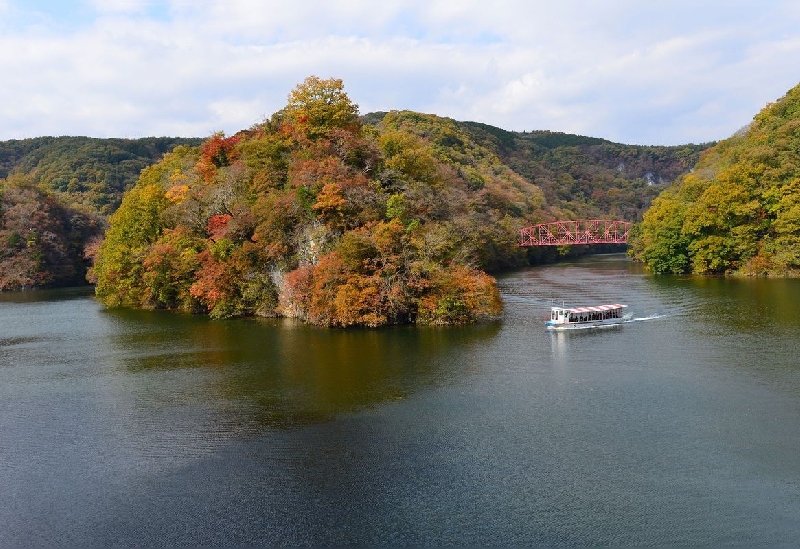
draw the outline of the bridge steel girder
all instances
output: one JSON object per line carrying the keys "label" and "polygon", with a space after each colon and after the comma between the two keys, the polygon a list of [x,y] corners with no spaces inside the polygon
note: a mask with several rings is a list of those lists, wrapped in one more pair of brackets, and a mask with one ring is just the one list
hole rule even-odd
{"label": "bridge steel girder", "polygon": [[632,223],[618,220],[598,220],[559,221],[545,223],[519,229],[519,246],[525,246],[589,245],[594,244],[626,244]]}

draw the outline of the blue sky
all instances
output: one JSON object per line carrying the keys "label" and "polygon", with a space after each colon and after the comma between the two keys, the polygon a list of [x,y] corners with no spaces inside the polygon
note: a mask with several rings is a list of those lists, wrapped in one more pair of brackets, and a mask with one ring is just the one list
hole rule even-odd
{"label": "blue sky", "polygon": [[628,0],[486,1],[304,0],[0,0],[0,140],[48,135],[87,135],[96,137],[207,136],[219,130],[229,134],[257,123],[285,105],[288,93],[308,75],[342,78],[348,94],[364,113],[379,110],[408,109],[490,124],[511,130],[552,130],[605,138],[618,142],[645,145],[695,143],[724,139],[747,124],[759,110],[800,82],[800,3],[790,0],[741,1]]}

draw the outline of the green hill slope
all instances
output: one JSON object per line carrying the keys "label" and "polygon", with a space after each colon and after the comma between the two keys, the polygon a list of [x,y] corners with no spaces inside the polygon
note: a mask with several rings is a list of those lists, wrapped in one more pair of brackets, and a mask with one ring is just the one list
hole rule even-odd
{"label": "green hill slope", "polygon": [[177,138],[103,139],[84,137],[41,137],[32,139],[0,141],[0,180],[11,174],[26,175],[31,182],[55,194],[62,203],[85,205],[103,215],[110,215],[119,205],[123,193],[135,183],[142,169],[158,161],[164,154],[180,144],[199,145],[203,140],[196,138]]}
{"label": "green hill slope", "polygon": [[86,272],[106,225],[106,217],[117,208],[125,190],[133,186],[142,169],[158,161],[164,153],[181,143],[199,144],[201,139],[162,138],[124,139],[96,139],[84,137],[43,137],[34,139],[0,141],[0,278],[0,291],[86,283]]}
{"label": "green hill slope", "polygon": [[746,130],[718,144],[703,154],[694,171],[682,177],[679,182],[656,199],[645,216],[631,250],[634,256],[644,262],[655,272],[712,274],[731,273],[750,275],[796,275],[800,270],[800,86],[796,86],[776,102],[765,107]]}
{"label": "green hill slope", "polygon": [[[690,144],[679,146],[641,146],[620,144],[597,138],[548,131],[512,132],[477,122],[459,122],[434,116],[415,113],[392,113],[393,117],[403,117],[407,128],[424,139],[428,139],[442,151],[463,141],[474,143],[495,156],[497,160],[534,185],[543,193],[547,209],[542,215],[544,220],[599,218],[607,217],[638,222],[654,198],[679,176],[690,171],[710,144]],[[377,126],[387,113],[372,113],[364,117],[367,123]],[[475,160],[461,153],[461,161],[468,164]],[[448,135],[458,131],[460,135],[457,141]],[[448,134],[442,134],[445,130],[437,126],[447,127]]]}

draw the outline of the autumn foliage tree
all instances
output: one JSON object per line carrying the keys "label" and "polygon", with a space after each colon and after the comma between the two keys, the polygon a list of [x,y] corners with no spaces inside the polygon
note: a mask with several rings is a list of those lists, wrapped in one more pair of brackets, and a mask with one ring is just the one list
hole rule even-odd
{"label": "autumn foliage tree", "polygon": [[[366,127],[340,81],[311,76],[289,93],[287,105],[269,118],[231,136],[214,134],[197,148],[180,147],[143,172],[110,221],[106,239],[98,251],[94,271],[97,295],[107,305],[174,309],[208,314],[217,318],[252,315],[283,316],[325,326],[379,326],[404,323],[459,324],[498,316],[502,307],[497,287],[489,272],[536,262],[544,252],[521,249],[516,240],[519,227],[553,219],[553,215],[593,211],[590,203],[614,200],[605,188],[586,188],[588,176],[570,164],[574,158],[596,149],[565,150],[558,143],[544,155],[561,170],[551,178],[562,183],[542,187],[515,170],[506,162],[518,145],[524,155],[569,138],[544,134],[518,140],[476,125],[408,111],[383,113]],[[692,231],[708,236],[701,248],[689,239],[683,226],[673,229],[675,241],[659,248],[642,246],[650,256],[663,258],[666,270],[679,271],[691,257],[705,257],[710,268],[717,268],[716,252],[723,249],[726,262],[756,241],[749,232],[746,246],[722,238],[709,223],[693,226]],[[799,209],[786,195],[774,195],[771,209],[784,215],[774,229],[788,243],[795,225],[791,214]],[[582,197],[580,209],[565,195],[555,213],[548,204],[548,196],[559,195],[568,188]],[[720,210],[719,217],[744,219],[762,212],[749,206]],[[659,151],[647,151],[629,161],[640,163]],[[746,194],[749,185],[738,181],[737,196]],[[688,209],[676,202],[674,209],[688,218]],[[670,259],[670,250],[681,250],[684,258]],[[627,200],[634,202],[643,197],[632,190]],[[723,198],[708,193],[707,202]],[[644,242],[652,236],[643,228]]]}
{"label": "autumn foliage tree", "polygon": [[357,129],[360,124],[358,117],[358,106],[351,101],[344,90],[342,79],[324,79],[314,76],[309,76],[289,94],[288,103],[281,113],[289,124],[297,127],[312,139],[327,135],[332,129]]}
{"label": "autumn foliage tree", "polygon": [[87,242],[101,234],[104,228],[103,220],[87,208],[67,206],[50,193],[35,185],[30,178],[23,176],[13,176],[0,182],[0,290],[15,290],[55,286],[75,285],[85,283],[85,274],[88,263],[86,253]]}
{"label": "autumn foliage tree", "polygon": [[[483,227],[506,215],[497,210],[492,192],[478,188],[430,147],[425,138],[399,125],[368,131],[361,125],[356,105],[346,96],[341,80],[310,77],[291,92],[287,106],[269,119],[233,136],[213,135],[197,149],[180,148],[144,172],[111,220],[111,227],[96,261],[97,295],[105,304],[204,312],[218,318],[252,315],[282,315],[325,326],[378,326],[403,323],[454,324],[496,317],[502,306],[494,279],[481,270],[483,258],[475,246],[488,235]],[[516,247],[502,250],[510,264],[525,257]],[[499,231],[513,239],[513,224],[505,223]],[[500,176],[496,192],[507,180]]]}

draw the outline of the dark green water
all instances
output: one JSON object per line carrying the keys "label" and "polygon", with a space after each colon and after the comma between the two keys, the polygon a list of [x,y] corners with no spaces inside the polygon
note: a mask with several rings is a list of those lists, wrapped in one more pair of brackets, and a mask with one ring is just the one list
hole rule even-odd
{"label": "dark green water", "polygon": [[[0,295],[0,545],[392,545],[796,545],[800,532],[800,280],[736,280],[651,277],[619,255],[515,272],[500,278],[506,312],[497,324],[444,329],[324,330],[284,321],[242,320],[224,322],[155,312],[103,310],[85,290]],[[552,299],[575,304],[626,302],[639,320],[620,327],[574,333],[548,333],[542,325]]]}

